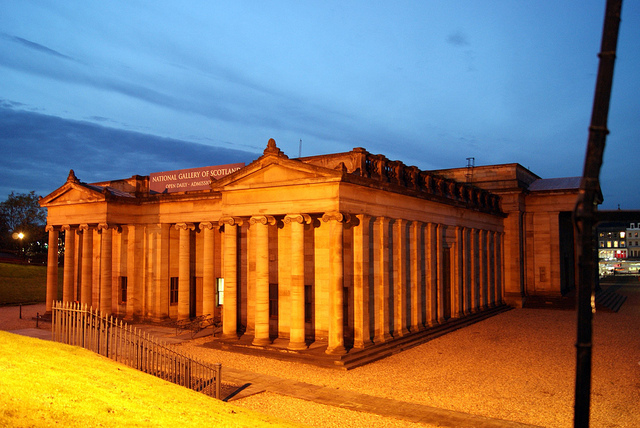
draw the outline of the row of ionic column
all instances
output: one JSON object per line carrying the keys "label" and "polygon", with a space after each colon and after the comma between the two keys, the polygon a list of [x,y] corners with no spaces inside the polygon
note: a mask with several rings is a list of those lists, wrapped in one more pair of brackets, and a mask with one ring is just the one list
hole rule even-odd
{"label": "row of ionic column", "polygon": [[[343,302],[344,269],[343,256],[343,223],[349,219],[347,215],[340,213],[326,213],[321,220],[329,224],[330,244],[330,280],[329,284],[330,318],[327,352],[339,354],[346,352],[344,345]],[[291,265],[290,316],[291,320],[289,349],[297,350],[306,348],[305,338],[304,279],[305,257],[304,226],[312,221],[308,214],[297,213],[286,215],[283,222],[291,227]],[[255,262],[254,345],[265,345],[271,342],[269,335],[269,255],[268,227],[276,224],[275,218],[267,215],[251,217],[248,221],[255,240]],[[237,291],[238,287],[237,272],[238,227],[243,225],[244,219],[232,217],[226,217],[219,222],[225,226],[223,246],[224,257],[223,275],[225,279],[225,300],[223,308],[223,337],[232,338],[237,336],[238,321],[237,316]]]}
{"label": "row of ionic column", "polygon": [[385,342],[445,321],[449,318],[457,318],[502,303],[502,241],[501,234],[491,231],[383,217],[373,217],[363,214],[355,216],[358,224],[353,228],[353,285],[354,347],[360,348]]}
{"label": "row of ionic column", "polygon": [[457,228],[458,242],[462,242],[462,248],[458,248],[458,268],[461,272],[459,280],[463,294],[458,297],[457,306],[458,313],[465,315],[479,310],[498,305],[503,303],[502,246],[502,233],[492,231],[464,228]]}
{"label": "row of ionic column", "polygon": [[[354,347],[363,347],[406,335],[444,321],[449,317],[456,318],[502,303],[502,234],[492,231],[391,218],[330,212],[320,217],[328,228],[329,258],[329,286],[328,353],[345,353],[344,343],[343,286],[353,283],[350,313],[353,318]],[[223,309],[223,335],[237,338],[238,322],[238,227],[248,222],[255,246],[254,323],[254,345],[269,344],[269,228],[277,222],[273,216],[261,215],[246,219],[227,217],[217,222],[201,222],[198,226],[203,235],[203,314],[214,314],[215,255],[214,232],[224,225],[222,276],[225,282],[225,299]],[[190,316],[191,240],[195,225],[190,222],[172,225],[127,225],[127,274],[130,278],[127,303],[127,316],[139,315],[143,307],[142,285],[145,280],[149,289],[145,303],[157,318],[168,317],[168,302],[170,226],[178,230],[178,320]],[[63,287],[63,301],[75,300],[98,307],[106,313],[112,312],[113,231],[123,229],[107,224],[53,227],[49,225],[49,259],[47,275],[47,311],[57,296],[57,275],[58,233],[65,230],[65,257]],[[309,214],[295,213],[284,216],[283,222],[290,225],[291,277],[290,302],[290,349],[305,349],[305,225],[312,223]],[[346,271],[344,258],[345,226],[350,229],[352,254]],[[75,253],[76,232],[82,235],[81,265],[78,269]],[[93,253],[94,228],[98,233],[100,257],[97,264]],[[79,269],[79,286],[77,296],[73,285]],[[92,280],[99,278],[99,292],[95,294]],[[345,282],[345,274],[354,276]]]}
{"label": "row of ionic column", "polygon": [[[329,227],[329,290],[328,353],[344,353],[343,288],[345,284],[344,250],[343,245],[345,224],[353,230],[353,266],[346,269],[353,272],[353,298],[352,302],[354,346],[364,347],[373,343],[381,343],[444,321],[450,317],[460,317],[502,302],[501,234],[491,231],[362,215],[352,216],[336,212],[324,214],[321,218]],[[255,265],[254,314],[254,345],[270,344],[269,329],[269,255],[268,228],[276,223],[274,216],[253,216],[248,221],[255,247]],[[312,222],[308,214],[291,214],[284,217],[284,222],[291,227],[290,349],[305,349],[304,278],[304,225]],[[223,246],[224,258],[225,297],[223,333],[225,337],[236,337],[238,324],[237,277],[238,227],[248,220],[228,216],[220,221],[225,229]]]}
{"label": "row of ionic column", "polygon": [[[112,232],[113,226],[106,224],[101,224],[91,227],[85,223],[75,228],[69,225],[55,226],[47,226],[48,240],[47,284],[46,299],[46,311],[51,312],[52,302],[58,298],[58,273],[59,231],[65,232],[64,253],[63,290],[63,301],[67,302],[74,301],[89,305],[94,304],[93,289],[93,276],[95,267],[93,261],[93,229],[97,230],[100,237],[100,260],[98,267],[100,276],[99,309],[106,313],[110,313],[112,305]],[[82,242],[81,266],[78,266],[75,256],[76,232],[81,236]],[[79,280],[80,288],[76,291],[74,287],[76,282],[78,267],[80,268]]]}
{"label": "row of ionic column", "polygon": [[[179,232],[178,267],[179,286],[178,307],[178,319],[188,318],[190,310],[191,250],[191,233],[195,226],[190,223],[147,225],[126,225],[127,244],[125,252],[128,283],[126,309],[126,317],[131,318],[141,316],[145,307],[147,315],[160,320],[169,316],[169,276],[170,228],[174,226]],[[47,311],[51,310],[52,302],[58,298],[58,249],[59,231],[65,233],[64,252],[63,290],[62,301],[76,301],[98,308],[104,313],[112,313],[114,306],[113,301],[114,267],[113,242],[114,232],[123,233],[123,227],[104,223],[95,225],[82,224],[78,226],[47,226],[48,240],[47,292],[46,299]],[[219,228],[218,223],[202,222],[199,226],[204,235],[203,292],[203,313],[214,314],[214,230]],[[76,259],[76,235],[80,236],[82,250]],[[149,284],[145,301],[143,301],[143,283]],[[94,247],[94,229],[101,241]],[[99,254],[93,255],[95,247],[99,248]],[[76,279],[80,285],[76,291]],[[93,287],[97,279],[98,285]]]}

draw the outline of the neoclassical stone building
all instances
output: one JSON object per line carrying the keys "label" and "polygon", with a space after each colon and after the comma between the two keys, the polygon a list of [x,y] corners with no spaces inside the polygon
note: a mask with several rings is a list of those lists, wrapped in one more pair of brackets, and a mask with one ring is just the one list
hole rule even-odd
{"label": "neoclassical stone building", "polygon": [[[518,306],[526,295],[540,291],[559,294],[573,283],[562,276],[559,260],[568,254],[564,212],[574,203],[577,189],[554,189],[518,164],[478,168],[472,181],[465,170],[423,171],[358,148],[347,153],[290,159],[270,140],[261,158],[217,180],[201,191],[152,192],[148,175],[90,185],[79,181],[71,171],[66,183],[40,201],[48,209],[49,257],[47,288],[47,311],[61,286],[64,301],[79,301],[129,319],[182,319],[210,313],[223,320],[223,338],[250,337],[255,346],[265,345],[277,338],[293,350],[305,349],[310,343],[326,342],[326,353],[337,354],[382,343],[507,303]],[[58,239],[64,234],[64,281],[57,284]]]}

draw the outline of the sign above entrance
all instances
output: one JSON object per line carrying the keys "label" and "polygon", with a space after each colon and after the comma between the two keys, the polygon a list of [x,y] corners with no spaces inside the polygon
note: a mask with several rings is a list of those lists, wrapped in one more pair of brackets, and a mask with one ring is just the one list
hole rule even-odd
{"label": "sign above entrance", "polygon": [[236,171],[245,166],[244,162],[232,164],[186,169],[153,173],[150,174],[150,191],[158,193],[167,193],[200,190],[205,190],[210,188],[211,178],[217,180]]}

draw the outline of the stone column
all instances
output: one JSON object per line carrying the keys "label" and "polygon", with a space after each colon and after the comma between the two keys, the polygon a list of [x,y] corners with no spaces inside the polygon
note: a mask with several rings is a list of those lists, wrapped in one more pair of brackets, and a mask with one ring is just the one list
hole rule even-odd
{"label": "stone column", "polygon": [[423,318],[423,312],[422,291],[424,284],[424,278],[422,270],[422,262],[423,240],[422,223],[413,220],[410,227],[410,278],[411,288],[410,292],[411,300],[410,304],[411,310],[411,323],[410,328],[412,333],[424,329]]}
{"label": "stone column", "polygon": [[290,341],[288,347],[293,350],[301,350],[307,348],[305,337],[305,303],[304,299],[305,289],[304,277],[305,271],[304,248],[305,250],[304,233],[305,224],[311,224],[311,217],[306,214],[291,214],[284,217],[284,223],[290,225],[291,231],[291,288],[290,292],[291,304],[290,327]]}
{"label": "stone column", "polygon": [[471,308],[472,312],[477,312],[480,306],[479,301],[479,231],[476,229],[471,229],[470,234],[470,253],[471,251],[470,260],[470,290]]}
{"label": "stone column", "polygon": [[112,229],[109,224],[102,223],[98,225],[98,230],[101,236],[101,254],[100,261],[101,265],[100,274],[100,310],[104,315],[109,314],[112,312],[112,244]]}
{"label": "stone column", "polygon": [[[157,270],[156,259],[157,233],[157,225],[148,224],[140,227],[143,236],[141,237],[144,247],[140,256],[144,261],[144,268],[141,273],[140,284],[139,288],[144,299],[144,307],[139,313],[146,318],[155,318],[156,296],[160,289],[155,288],[155,277]],[[136,313],[134,308],[134,314]]]}
{"label": "stone column", "polygon": [[52,313],[52,305],[53,301],[57,300],[58,290],[58,243],[59,231],[53,226],[47,225],[45,229],[48,233],[48,257],[47,266],[46,299],[46,313]]}
{"label": "stone column", "polygon": [[470,233],[470,229],[465,227],[463,230],[463,264],[464,286],[464,306],[463,311],[464,315],[468,315],[472,313],[471,280],[472,276],[471,265],[471,259],[472,255]]}
{"label": "stone column", "polygon": [[451,287],[452,311],[452,318],[460,318],[464,313],[464,300],[465,296],[463,263],[464,259],[464,249],[463,238],[464,232],[463,227],[457,226],[455,230],[456,237],[454,247],[453,262],[453,275]]}
{"label": "stone column", "polygon": [[195,229],[194,223],[179,223],[174,226],[179,232],[178,272],[178,320],[185,319],[190,317],[190,305],[191,265],[190,261],[191,257],[191,231]]}
{"label": "stone column", "polygon": [[78,300],[83,304],[90,306],[92,305],[92,289],[93,267],[93,231],[88,224],[81,224],[78,229],[82,234],[82,251],[81,274],[81,292]]}
{"label": "stone column", "polygon": [[394,248],[393,252],[394,256],[393,271],[394,269],[394,327],[393,336],[396,338],[407,335],[409,331],[407,328],[407,264],[407,237],[406,233],[407,225],[407,221],[402,219],[396,219],[394,223],[394,239],[393,237]]}
{"label": "stone column", "polygon": [[438,308],[437,304],[438,300],[438,243],[438,229],[437,224],[432,223],[428,223],[425,229],[425,276],[426,300],[425,304],[426,316],[426,322],[429,327],[438,324]]}
{"label": "stone column", "polygon": [[488,263],[488,268],[487,266],[488,274],[488,303],[489,307],[494,307],[495,305],[496,290],[495,287],[496,284],[495,279],[495,239],[495,232],[491,231],[488,231],[487,241]]}
{"label": "stone column", "polygon": [[445,228],[443,225],[439,224],[436,227],[437,264],[437,317],[439,323],[446,321],[445,316],[445,276],[448,275],[450,276],[449,272],[445,272],[444,256],[444,252],[450,250],[445,247],[445,236],[444,238]]}
{"label": "stone column", "polygon": [[329,291],[330,293],[330,321],[329,328],[327,354],[334,354],[341,355],[347,353],[344,344],[344,330],[343,299],[344,276],[343,253],[343,238],[344,230],[343,223],[349,221],[349,215],[337,212],[323,214],[322,220],[329,223],[330,227],[330,258],[331,274]]}
{"label": "stone column", "polygon": [[356,216],[358,224],[353,229],[353,244],[354,306],[354,348],[362,349],[373,344],[371,340],[369,308],[370,277],[369,273],[370,267],[370,232],[371,216],[364,214],[360,214]]}
{"label": "stone column", "polygon": [[[131,320],[140,316],[143,314],[142,305],[143,307],[143,268],[144,252],[139,249],[143,246],[144,234],[144,225],[127,225],[127,289],[126,318]],[[154,249],[152,245],[150,249]]]}
{"label": "stone column", "polygon": [[218,229],[218,225],[211,222],[200,222],[199,227],[203,234],[203,290],[202,294],[203,302],[203,315],[214,315],[215,307],[215,285],[214,262],[215,253],[214,246],[214,234]]}
{"label": "stone column", "polygon": [[496,233],[495,250],[495,261],[496,265],[495,269],[496,275],[496,303],[500,305],[504,304],[503,285],[503,262],[502,255],[503,233]]}
{"label": "stone column", "polygon": [[223,249],[223,268],[224,290],[224,297],[222,318],[223,322],[223,333],[222,337],[226,339],[233,339],[238,337],[237,330],[237,303],[238,289],[238,260],[237,256],[238,234],[238,227],[243,225],[243,221],[239,218],[229,217],[225,217],[220,220],[219,224],[224,226]]}
{"label": "stone column", "polygon": [[63,225],[62,229],[65,233],[65,246],[64,259],[63,282],[63,302],[72,302],[75,300],[74,291],[74,283],[76,270],[74,252],[75,254],[75,230],[68,225]]}
{"label": "stone column", "polygon": [[258,346],[264,346],[271,343],[269,332],[269,247],[268,233],[270,225],[275,225],[275,218],[271,216],[266,216],[254,216],[250,218],[250,225],[253,227],[255,239],[256,257],[255,305],[255,332],[252,344]]}
{"label": "stone column", "polygon": [[374,341],[377,345],[391,339],[389,320],[389,298],[390,284],[389,261],[389,219],[384,217],[379,217],[375,220],[374,229],[374,237],[373,241],[374,249],[374,308],[375,312],[374,317],[375,332]]}
{"label": "stone column", "polygon": [[167,223],[156,224],[156,244],[154,261],[155,269],[155,289],[153,293],[154,311],[154,316],[156,320],[163,320],[169,317],[169,297],[170,279],[169,275],[170,261],[170,233],[171,225]]}
{"label": "stone column", "polygon": [[480,281],[479,287],[480,309],[485,310],[488,306],[488,298],[487,294],[488,288],[488,263],[487,232],[486,230],[479,230],[479,255],[480,267],[479,271]]}

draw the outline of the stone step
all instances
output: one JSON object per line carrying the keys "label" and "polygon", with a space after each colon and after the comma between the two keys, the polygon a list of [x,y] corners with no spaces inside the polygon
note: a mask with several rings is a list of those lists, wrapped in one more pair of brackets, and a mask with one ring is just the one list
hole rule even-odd
{"label": "stone step", "polygon": [[596,308],[602,310],[608,310],[614,312],[618,312],[624,302],[626,301],[627,297],[616,292],[619,286],[609,286],[598,291],[595,296]]}
{"label": "stone step", "polygon": [[354,352],[352,351],[335,362],[336,366],[349,370],[387,357],[405,350],[419,345],[448,333],[475,323],[508,310],[512,308],[505,305],[501,305],[484,311],[461,318],[447,320],[446,322],[415,333],[380,344]]}
{"label": "stone step", "polygon": [[275,339],[271,344],[264,346],[256,346],[252,344],[252,336],[244,335],[236,339],[228,339],[216,338],[203,346],[251,355],[272,358],[285,361],[292,361],[341,370],[347,370],[373,362],[426,342],[435,338],[511,309],[508,305],[500,305],[460,318],[450,319],[443,323],[381,344],[376,344],[364,349],[351,348],[350,343],[345,343],[349,352],[344,355],[326,354],[327,342],[323,340],[314,341],[307,349],[300,351],[294,351],[287,349],[288,339]]}

